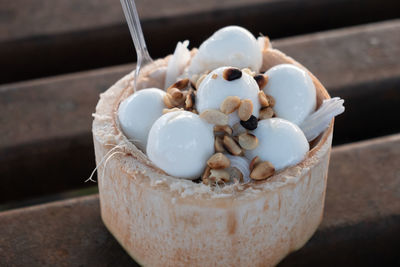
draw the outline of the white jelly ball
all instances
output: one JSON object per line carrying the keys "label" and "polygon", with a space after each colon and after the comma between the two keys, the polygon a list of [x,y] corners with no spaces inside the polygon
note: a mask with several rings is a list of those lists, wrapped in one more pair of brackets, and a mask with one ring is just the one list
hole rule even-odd
{"label": "white jelly ball", "polygon": [[268,84],[262,89],[265,93],[270,95],[275,98],[276,103],[273,109],[274,109],[276,116],[290,121],[298,125],[300,125],[308,115],[315,111],[316,107],[316,90],[312,80],[306,71],[292,64],[281,64],[270,69],[264,74],[268,75]]}
{"label": "white jelly ball", "polygon": [[150,88],[148,89],[144,89],[136,92],[123,101],[120,105],[118,111],[118,116],[121,128],[125,135],[140,149],[145,152],[148,134],[152,125],[162,114],[162,112],[165,107],[163,100],[163,98],[166,93],[160,89],[154,88]]}
{"label": "white jelly ball", "polygon": [[206,166],[206,162],[214,152],[214,142],[213,129],[212,125],[208,124],[197,115],[187,111],[176,111],[162,115],[153,125],[149,134],[147,148],[147,154],[150,160],[158,167],[170,175],[182,178],[193,179],[200,177],[203,171]]}
{"label": "white jelly ball", "polygon": [[303,133],[298,126],[286,120],[278,118],[272,118],[259,121],[258,126],[252,133],[258,138],[259,143],[255,150],[247,150],[244,155],[251,161],[256,155],[263,161],[268,161],[272,163],[276,170],[279,170],[296,164],[300,162],[305,158],[306,154],[309,150],[309,145]]}
{"label": "white jelly ball", "polygon": [[257,72],[260,70],[262,62],[262,52],[256,38],[247,30],[238,26],[229,26],[222,28],[216,32],[209,38],[201,44],[197,53],[193,59],[189,68],[189,72],[194,73],[200,73],[208,70],[212,70],[219,67],[228,65],[240,68],[249,68]]}
{"label": "white jelly ball", "polygon": [[[201,83],[197,91],[196,99],[195,103],[197,111],[200,113],[207,109],[215,109],[219,110],[222,102],[229,96],[237,96],[241,99],[250,99],[253,104],[253,110],[252,114],[257,117],[259,116],[260,105],[258,97],[259,87],[253,77],[244,72],[242,72],[241,78],[230,81],[224,79],[223,74],[224,70],[231,67],[221,67],[208,74]],[[229,114],[229,123],[231,126],[240,121],[237,111]]]}

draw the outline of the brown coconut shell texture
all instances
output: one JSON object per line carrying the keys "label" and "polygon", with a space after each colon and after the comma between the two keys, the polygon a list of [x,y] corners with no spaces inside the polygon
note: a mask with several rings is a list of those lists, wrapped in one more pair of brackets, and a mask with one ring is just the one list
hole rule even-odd
{"label": "brown coconut shell texture", "polygon": [[[148,266],[274,266],[289,253],[302,247],[316,230],[322,219],[333,128],[333,120],[327,130],[314,142],[304,161],[284,170],[267,180],[246,185],[233,185],[218,189],[213,189],[208,186],[169,176],[150,162],[147,156],[130,143],[122,133],[118,125],[117,114],[119,103],[132,93],[133,72],[122,78],[102,95],[94,113],[93,132],[96,160],[98,166],[98,180],[102,219],[109,230],[123,247],[138,263]],[[138,84],[141,88],[152,86],[163,88],[166,67],[169,57],[157,61],[143,70],[145,78]],[[263,53],[262,72],[280,63],[294,64],[304,69],[299,63],[277,50],[271,48],[267,40]],[[322,84],[310,73],[317,90],[317,104],[330,97]]]}

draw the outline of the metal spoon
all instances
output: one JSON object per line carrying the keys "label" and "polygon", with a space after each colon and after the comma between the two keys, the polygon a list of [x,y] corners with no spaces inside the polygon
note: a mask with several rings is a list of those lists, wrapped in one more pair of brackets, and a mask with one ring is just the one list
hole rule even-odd
{"label": "metal spoon", "polygon": [[136,51],[137,57],[137,61],[136,68],[134,76],[134,86],[133,91],[135,92],[137,87],[136,86],[137,81],[139,77],[140,70],[146,65],[153,61],[148,52],[140,22],[137,10],[135,4],[135,0],[120,0],[129,28],[134,44]]}

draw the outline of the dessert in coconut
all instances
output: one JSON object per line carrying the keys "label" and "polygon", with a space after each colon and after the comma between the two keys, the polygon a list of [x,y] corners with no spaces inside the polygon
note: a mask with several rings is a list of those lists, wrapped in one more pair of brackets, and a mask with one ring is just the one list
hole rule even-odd
{"label": "dessert in coconut", "polygon": [[[101,215],[106,226],[123,247],[138,263],[147,266],[273,266],[291,252],[301,248],[314,233],[322,219],[333,128],[333,116],[343,111],[340,101],[333,101],[321,83],[298,62],[272,47],[266,37],[249,44],[240,38],[250,38],[247,31],[238,27],[226,27],[216,33],[197,50],[187,51],[187,43],[180,43],[172,56],[157,60],[143,69],[143,74],[137,82],[138,92],[133,91],[133,72],[127,75],[101,95],[93,121],[93,137],[97,164]],[[307,77],[305,93],[297,97],[299,104],[277,88],[285,87],[279,79],[293,68]],[[228,42],[234,44],[221,52],[219,42]],[[138,94],[146,89],[152,96],[147,98]],[[127,103],[136,101],[135,108],[130,108]],[[296,73],[293,79],[283,84],[296,83]],[[285,103],[294,110],[285,110]],[[301,110],[292,107],[301,104]],[[207,53],[207,49],[212,49],[214,54]],[[316,88],[311,94],[308,88]],[[220,88],[215,94],[214,86]]]}

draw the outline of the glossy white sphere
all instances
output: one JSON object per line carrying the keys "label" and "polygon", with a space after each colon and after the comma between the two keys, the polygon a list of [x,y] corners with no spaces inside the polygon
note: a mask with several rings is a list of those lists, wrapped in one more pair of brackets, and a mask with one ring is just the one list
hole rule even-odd
{"label": "glossy white sphere", "polygon": [[193,179],[200,177],[206,166],[206,162],[214,152],[214,142],[213,127],[195,114],[187,111],[176,111],[162,115],[153,125],[149,134],[147,146],[147,154],[150,160],[158,167],[170,175],[175,176],[180,178]]}
{"label": "glossy white sphere", "polygon": [[268,83],[263,89],[265,93],[273,96],[276,102],[274,109],[276,116],[290,121],[298,125],[302,123],[306,117],[316,110],[316,89],[311,78],[306,71],[292,64],[280,64],[268,70],[265,74],[268,75]]}
{"label": "glossy white sphere", "polygon": [[[253,110],[252,114],[257,117],[259,116],[260,105],[258,97],[259,87],[253,77],[243,72],[241,78],[232,81],[228,81],[223,78],[223,74],[224,70],[231,67],[220,67],[207,75],[201,83],[197,91],[196,101],[195,103],[197,111],[200,113],[207,109],[219,109],[222,102],[229,96],[237,96],[241,99],[250,99],[253,104]],[[231,126],[240,121],[236,110],[235,112],[229,114],[229,123]],[[216,74],[217,78],[212,78]]]}
{"label": "glossy white sphere", "polygon": [[260,70],[262,63],[262,52],[256,39],[247,29],[237,26],[227,26],[217,31],[209,38],[201,44],[197,53],[193,59],[189,68],[189,72],[194,73],[201,73],[208,70],[208,71],[223,66],[233,66],[239,68],[249,68],[257,72]]}
{"label": "glossy white sphere", "polygon": [[300,162],[305,158],[306,154],[309,150],[309,144],[300,128],[296,125],[286,120],[278,118],[272,118],[259,121],[258,126],[252,133],[257,136],[259,144],[255,150],[248,150],[244,153],[247,159],[252,160],[256,155],[263,161],[268,161],[272,163],[276,170],[279,170],[296,164]]}
{"label": "glossy white sphere", "polygon": [[149,88],[137,91],[122,102],[121,103],[118,110],[118,116],[121,128],[125,135],[140,149],[145,152],[148,134],[152,125],[162,114],[162,112],[165,107],[163,100],[163,98],[166,93],[160,89],[154,88]]}

